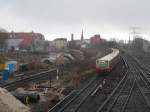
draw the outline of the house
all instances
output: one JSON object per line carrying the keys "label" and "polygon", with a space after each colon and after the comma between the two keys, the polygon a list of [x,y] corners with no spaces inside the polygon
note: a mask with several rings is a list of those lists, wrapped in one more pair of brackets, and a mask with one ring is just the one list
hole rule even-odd
{"label": "house", "polygon": [[28,49],[35,49],[32,47],[36,47],[34,46],[36,42],[36,41],[40,40],[38,41],[45,40],[43,35],[39,33],[33,33],[35,32],[27,33],[23,32],[19,32],[14,34],[15,36],[15,38],[23,39],[22,43],[21,44],[23,48]]}
{"label": "house", "polygon": [[90,44],[92,45],[96,45],[100,43],[101,42],[101,38],[99,34],[98,34],[94,35],[94,36],[90,38]]}
{"label": "house", "polygon": [[15,50],[19,50],[20,44],[22,43],[23,39],[15,38],[10,38],[8,39],[7,40],[7,49],[10,50],[14,49]]}
{"label": "house", "polygon": [[56,50],[54,41],[49,41],[49,51],[52,52]]}
{"label": "house", "polygon": [[70,40],[68,44],[69,48],[74,49],[80,49],[82,43],[81,40],[72,40],[71,42]]}
{"label": "house", "polygon": [[10,34],[10,38],[11,44],[13,43],[14,45],[14,42],[11,42],[17,40],[16,44],[20,42],[19,47],[21,49],[23,49],[31,51],[42,51],[46,50],[45,48],[49,45],[45,43],[48,43],[45,39],[43,34],[39,33],[29,32],[30,33],[24,32],[11,32]]}
{"label": "house", "polygon": [[62,50],[67,49],[67,43],[68,45],[67,40],[66,38],[58,38],[54,40],[54,44],[57,50]]}

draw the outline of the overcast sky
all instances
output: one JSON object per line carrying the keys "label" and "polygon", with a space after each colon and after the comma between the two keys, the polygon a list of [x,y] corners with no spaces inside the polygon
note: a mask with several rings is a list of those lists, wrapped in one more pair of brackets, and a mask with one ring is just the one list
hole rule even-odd
{"label": "overcast sky", "polygon": [[35,32],[39,32],[43,33],[48,40],[53,40],[54,38],[65,37],[70,39],[70,34],[73,33],[75,34],[75,38],[80,38],[81,32],[83,28],[84,34],[85,38],[89,38],[91,36],[95,34],[101,34],[102,37],[108,39],[112,37],[116,37],[120,39],[129,39],[129,27],[136,26],[141,27],[140,32],[147,40],[150,35],[150,0],[0,0],[0,27],[1,27],[9,31],[13,30],[14,31],[19,31],[28,32],[33,30]]}

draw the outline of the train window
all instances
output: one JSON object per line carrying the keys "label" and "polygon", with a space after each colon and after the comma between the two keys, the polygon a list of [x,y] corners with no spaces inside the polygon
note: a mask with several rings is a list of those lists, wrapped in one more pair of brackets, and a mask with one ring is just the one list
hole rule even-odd
{"label": "train window", "polygon": [[99,67],[103,68],[107,68],[108,66],[108,61],[106,60],[101,60],[99,64]]}

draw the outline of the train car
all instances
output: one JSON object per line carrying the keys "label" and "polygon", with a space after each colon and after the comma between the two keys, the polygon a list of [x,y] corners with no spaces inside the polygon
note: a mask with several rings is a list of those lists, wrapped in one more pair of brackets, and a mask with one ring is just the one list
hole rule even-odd
{"label": "train car", "polygon": [[118,63],[119,59],[119,50],[117,49],[112,48],[112,52],[109,54],[103,57],[96,60],[96,72],[99,73],[107,73],[111,72],[114,66]]}

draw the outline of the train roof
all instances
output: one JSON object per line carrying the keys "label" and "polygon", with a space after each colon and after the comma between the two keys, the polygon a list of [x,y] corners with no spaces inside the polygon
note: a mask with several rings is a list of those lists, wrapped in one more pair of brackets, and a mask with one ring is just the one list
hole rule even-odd
{"label": "train roof", "polygon": [[100,60],[106,60],[110,61],[114,58],[119,54],[119,50],[117,49],[112,48],[112,53],[109,54],[99,59]]}

